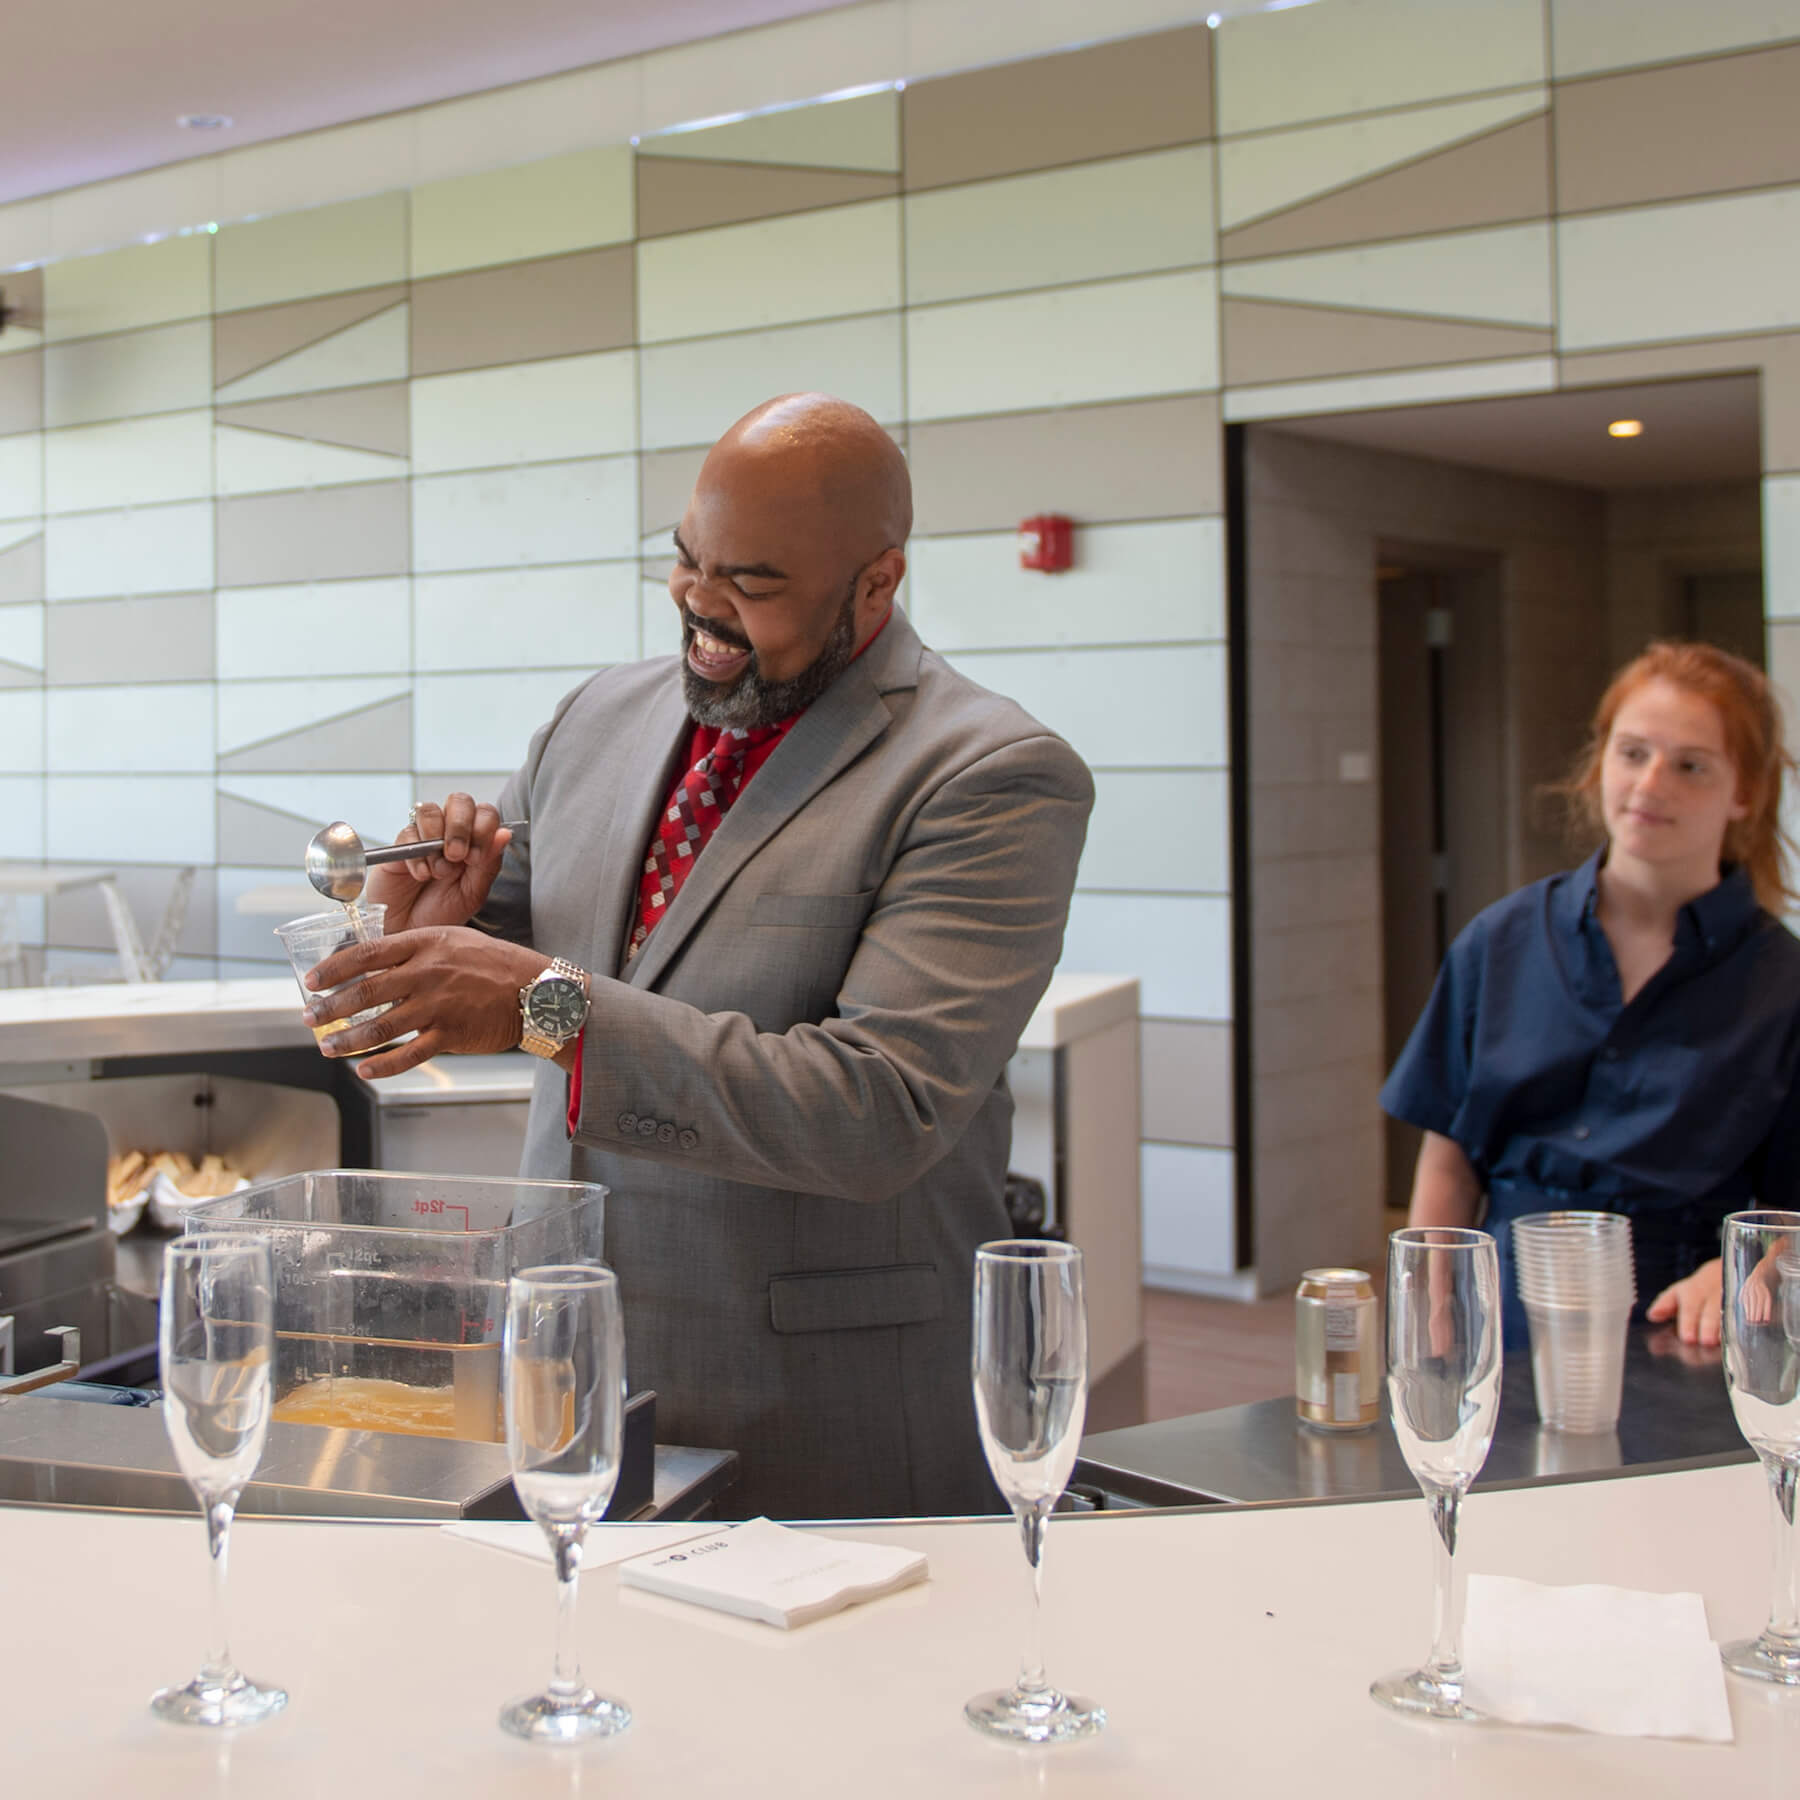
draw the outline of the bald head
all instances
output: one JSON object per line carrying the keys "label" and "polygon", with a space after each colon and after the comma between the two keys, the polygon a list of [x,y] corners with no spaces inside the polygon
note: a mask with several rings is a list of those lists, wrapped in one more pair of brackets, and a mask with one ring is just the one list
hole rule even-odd
{"label": "bald head", "polygon": [[906,461],[890,435],[865,410],[830,395],[804,392],[766,401],[735,423],[709,452],[697,485],[721,484],[737,490],[745,499],[774,506],[840,546],[853,569],[906,542],[912,525],[911,483]]}

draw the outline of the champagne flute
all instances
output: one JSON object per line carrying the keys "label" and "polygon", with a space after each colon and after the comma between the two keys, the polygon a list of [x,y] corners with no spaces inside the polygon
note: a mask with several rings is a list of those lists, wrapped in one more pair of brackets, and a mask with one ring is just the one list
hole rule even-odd
{"label": "champagne flute", "polygon": [[160,1690],[151,1699],[152,1712],[171,1722],[212,1727],[254,1725],[286,1705],[285,1690],[253,1682],[234,1667],[228,1645],[226,1594],[228,1538],[236,1504],[262,1456],[271,1406],[274,1281],[269,1245],[255,1238],[207,1235],[173,1242],[164,1253],[159,1329],[164,1419],[179,1467],[197,1496],[205,1517],[211,1566],[212,1645],[199,1674],[185,1684]]}
{"label": "champagne flute", "polygon": [[1464,1701],[1461,1643],[1463,1596],[1455,1555],[1461,1501],[1488,1456],[1498,1414],[1502,1368],[1499,1276],[1495,1241],[1483,1231],[1442,1227],[1404,1229],[1391,1235],[1388,1274],[1388,1378],[1393,1425],[1400,1448],[1428,1503],[1433,1528],[1435,1580],[1434,1645],[1424,1667],[1383,1677],[1371,1684],[1371,1698],[1395,1710],[1446,1719],[1475,1719],[1482,1716]]}
{"label": "champagne flute", "polygon": [[976,1253],[972,1374],[978,1425],[989,1468],[1019,1523],[1033,1584],[1032,1627],[1019,1678],[1012,1688],[981,1693],[965,1704],[965,1715],[976,1728],[1008,1739],[1042,1743],[1097,1733],[1105,1724],[1105,1712],[1087,1699],[1061,1692],[1049,1683],[1043,1669],[1041,1600],[1043,1542],[1046,1518],[1070,1478],[1077,1457],[1085,1411],[1087,1376],[1087,1339],[1080,1249],[1039,1239],[984,1244]]}
{"label": "champagne flute", "polygon": [[1749,1211],[1726,1219],[1722,1242],[1724,1374],[1741,1433],[1761,1459],[1769,1477],[1774,1513],[1773,1595],[1769,1621],[1758,1637],[1721,1646],[1724,1667],[1736,1674],[1783,1685],[1800,1686],[1800,1545],[1796,1544],[1796,1490],[1800,1477],[1800,1211]]}
{"label": "champagne flute", "polygon": [[622,1452],[625,1391],[624,1337],[617,1279],[612,1271],[587,1264],[524,1269],[510,1280],[503,1349],[506,1438],[514,1483],[525,1512],[542,1527],[552,1547],[560,1593],[553,1677],[546,1691],[511,1702],[499,1714],[502,1729],[529,1742],[573,1744],[614,1735],[631,1724],[629,1708],[586,1687],[580,1675],[575,1634],[577,1590],[582,1542],[588,1526],[603,1515],[617,1482]]}

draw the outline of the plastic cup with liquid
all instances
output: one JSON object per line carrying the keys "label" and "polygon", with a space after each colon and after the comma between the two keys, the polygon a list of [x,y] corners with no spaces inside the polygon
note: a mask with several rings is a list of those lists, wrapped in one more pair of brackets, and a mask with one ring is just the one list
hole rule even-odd
{"label": "plastic cup with liquid", "polygon": [[[325,913],[310,915],[275,927],[275,933],[282,942],[304,998],[309,1004],[323,995],[306,987],[305,978],[312,970],[333,954],[360,941],[355,924],[344,907]],[[312,1028],[316,1039],[322,1043],[328,1037],[356,1025],[379,1017],[390,1009],[391,1003],[387,1003]],[[379,938],[383,932],[385,906],[360,904],[358,910],[369,938]]]}

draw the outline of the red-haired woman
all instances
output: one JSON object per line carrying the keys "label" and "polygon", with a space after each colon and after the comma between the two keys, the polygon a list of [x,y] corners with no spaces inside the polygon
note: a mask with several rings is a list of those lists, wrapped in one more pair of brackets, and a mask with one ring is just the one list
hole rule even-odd
{"label": "red-haired woman", "polygon": [[1526,1324],[1509,1266],[1510,1221],[1524,1214],[1574,1206],[1631,1216],[1640,1315],[1675,1322],[1684,1341],[1716,1344],[1720,1325],[1719,1227],[1725,1214],[1752,1206],[1795,1207],[1800,1185],[1800,941],[1778,921],[1789,897],[1779,808],[1787,755],[1779,706],[1759,670],[1709,645],[1657,643],[1616,675],[1595,713],[1589,745],[1563,792],[1603,844],[1580,868],[1531,885],[1482,912],[1452,944],[1425,1011],[1381,1093],[1384,1110],[1425,1130],[1411,1198],[1411,1224],[1474,1224],[1487,1194],[1485,1224],[1501,1245],[1508,1345],[1523,1344]]}

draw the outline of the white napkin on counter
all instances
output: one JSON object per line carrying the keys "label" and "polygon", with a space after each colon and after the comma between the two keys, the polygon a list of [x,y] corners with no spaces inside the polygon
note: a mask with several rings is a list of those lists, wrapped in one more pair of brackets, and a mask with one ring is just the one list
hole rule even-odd
{"label": "white napkin on counter", "polygon": [[[717,1531],[717,1522],[687,1522],[666,1524],[596,1524],[584,1536],[581,1565],[584,1570],[618,1563],[634,1557],[651,1554]],[[448,1536],[548,1564],[555,1562],[548,1539],[534,1522],[455,1520],[439,1528]]]}
{"label": "white napkin on counter", "polygon": [[1562,1725],[1610,1735],[1667,1737],[1731,1743],[1733,1730],[1722,1665],[1709,1633],[1702,1597],[1693,1593],[1659,1594],[1601,1585],[1545,1586],[1513,1578],[1473,1575],[1468,1580],[1464,1646],[1465,1700],[1493,1719],[1524,1725]]}

